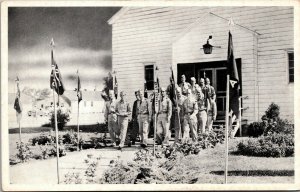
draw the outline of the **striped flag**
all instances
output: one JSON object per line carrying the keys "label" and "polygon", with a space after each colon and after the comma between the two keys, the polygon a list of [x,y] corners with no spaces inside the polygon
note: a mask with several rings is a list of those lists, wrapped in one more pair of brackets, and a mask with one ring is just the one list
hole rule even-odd
{"label": "striped flag", "polygon": [[60,72],[58,68],[58,66],[54,59],[53,52],[53,50],[51,50],[51,65],[52,69],[50,77],[50,88],[55,90],[58,93],[56,94],[62,95],[64,92],[65,91]]}
{"label": "striped flag", "polygon": [[20,100],[20,95],[19,82],[19,78],[17,77],[15,81],[16,81],[17,85],[17,91],[15,100],[14,105],[14,109],[16,110],[16,114],[18,123],[19,123],[21,118],[22,112],[22,108]]}
{"label": "striped flag", "polygon": [[233,123],[234,121],[234,120],[239,118],[239,95],[240,85],[237,67],[234,55],[234,51],[233,47],[232,36],[229,30],[228,50],[227,65],[227,73],[229,76],[229,115],[231,116],[232,120]]}
{"label": "striped flag", "polygon": [[78,82],[77,87],[77,91],[78,103],[82,100],[82,96],[81,85],[79,74],[78,69],[77,71]]}

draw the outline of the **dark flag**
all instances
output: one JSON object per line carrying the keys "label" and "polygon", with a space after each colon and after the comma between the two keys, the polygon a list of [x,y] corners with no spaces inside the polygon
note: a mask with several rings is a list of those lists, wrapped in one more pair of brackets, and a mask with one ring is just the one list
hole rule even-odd
{"label": "dark flag", "polygon": [[229,76],[229,114],[232,118],[232,120],[240,118],[239,117],[239,94],[240,84],[239,80],[237,67],[234,55],[233,45],[231,32],[229,30],[228,50],[227,65],[227,73]]}
{"label": "dark flag", "polygon": [[148,98],[147,88],[147,84],[145,79],[144,86],[144,97],[147,98]]}
{"label": "dark flag", "polygon": [[81,85],[79,74],[77,69],[78,82],[77,87],[77,91],[78,103],[82,100],[82,96]]}
{"label": "dark flag", "polygon": [[172,101],[173,105],[176,105],[176,91],[175,82],[173,70],[171,67],[171,85],[169,87],[169,91],[168,89],[170,100]]}
{"label": "dark flag", "polygon": [[15,100],[14,105],[14,109],[16,110],[16,114],[18,123],[19,123],[22,115],[22,108],[20,100],[20,94],[19,83],[19,79],[17,76],[16,80],[17,86],[17,91]]}
{"label": "dark flag", "polygon": [[152,106],[152,110],[155,111],[156,114],[158,111],[158,99],[160,88],[158,76],[156,82],[154,82],[154,90],[153,95]]}
{"label": "dark flag", "polygon": [[63,85],[62,78],[60,72],[58,68],[58,66],[54,59],[53,54],[53,50],[51,50],[51,65],[52,69],[50,77],[50,88],[55,90],[57,93],[57,94],[61,95],[63,94],[65,90]]}
{"label": "dark flag", "polygon": [[117,99],[118,95],[118,85],[116,76],[115,75],[114,89],[115,98]]}

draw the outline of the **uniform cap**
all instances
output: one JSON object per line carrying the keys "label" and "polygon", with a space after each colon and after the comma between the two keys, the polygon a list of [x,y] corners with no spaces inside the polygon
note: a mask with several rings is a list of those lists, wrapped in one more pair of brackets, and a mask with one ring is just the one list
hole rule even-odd
{"label": "uniform cap", "polygon": [[191,77],[191,81],[195,81],[197,80],[193,77]]}

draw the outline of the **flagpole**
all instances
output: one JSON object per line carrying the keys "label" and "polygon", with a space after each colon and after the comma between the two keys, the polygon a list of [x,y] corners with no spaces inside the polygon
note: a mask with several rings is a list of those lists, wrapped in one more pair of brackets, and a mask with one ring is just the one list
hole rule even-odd
{"label": "flagpole", "polygon": [[[17,113],[17,119],[19,127],[19,136],[20,144],[22,142],[21,135],[22,134],[21,129],[21,122],[20,124],[21,119],[20,115],[22,114],[18,114],[18,111]],[[17,86],[19,97],[19,105],[21,105],[20,100],[20,95],[21,93],[19,91],[19,82],[17,82]]]}
{"label": "flagpole", "polygon": [[172,66],[171,64],[171,68],[172,76],[173,83],[172,87],[174,84],[173,90],[175,95],[176,105],[178,120],[179,131],[178,135],[178,139],[182,137],[181,127],[180,116],[178,108],[178,100],[175,81],[173,70]]}
{"label": "flagpole", "polygon": [[79,142],[80,141],[79,137],[80,139],[79,134],[79,102],[80,104],[79,99],[78,97],[78,104],[77,117],[77,140],[78,138],[77,144],[78,152],[79,150]]}
{"label": "flagpole", "polygon": [[225,184],[227,184],[228,165],[228,134],[229,118],[229,75],[227,75],[227,79],[226,92],[226,106],[225,123],[225,173],[224,171],[225,179]]}
{"label": "flagpole", "polygon": [[[56,105],[55,92],[54,88],[51,90],[53,90],[53,94],[54,108],[54,116],[55,126],[56,142],[56,148],[57,164],[57,179],[58,184],[60,183],[59,170],[59,149],[58,142],[59,144],[58,139],[59,139],[58,134],[57,117]],[[51,52],[52,50],[51,62],[53,62],[53,52],[54,42],[52,38],[51,45]],[[55,68],[52,69],[53,75],[55,74]],[[56,83],[56,81],[55,81],[52,83]],[[56,88],[56,85],[55,86]]]}
{"label": "flagpole", "polygon": [[[155,158],[155,149],[156,133],[156,106],[155,108],[156,103],[154,103],[154,111],[153,115],[154,113],[153,122],[154,133],[153,140],[153,154]],[[154,70],[154,97],[153,102],[156,102],[156,91],[158,87],[157,86],[156,67]]]}
{"label": "flagpole", "polygon": [[241,95],[239,98],[239,123],[240,135],[241,138],[242,134],[242,124],[241,126],[242,122],[242,117],[241,113],[242,107],[241,105],[242,99]]}

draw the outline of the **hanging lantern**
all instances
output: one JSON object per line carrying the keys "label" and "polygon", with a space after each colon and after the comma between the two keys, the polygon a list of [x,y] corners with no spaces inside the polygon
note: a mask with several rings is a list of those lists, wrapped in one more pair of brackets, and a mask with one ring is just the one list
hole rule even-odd
{"label": "hanging lantern", "polygon": [[212,37],[211,34],[207,40],[206,44],[204,44],[202,50],[203,48],[204,54],[211,54],[213,49],[213,47],[220,48],[222,47],[218,46],[214,46],[210,44],[209,45],[209,40],[213,38]]}

